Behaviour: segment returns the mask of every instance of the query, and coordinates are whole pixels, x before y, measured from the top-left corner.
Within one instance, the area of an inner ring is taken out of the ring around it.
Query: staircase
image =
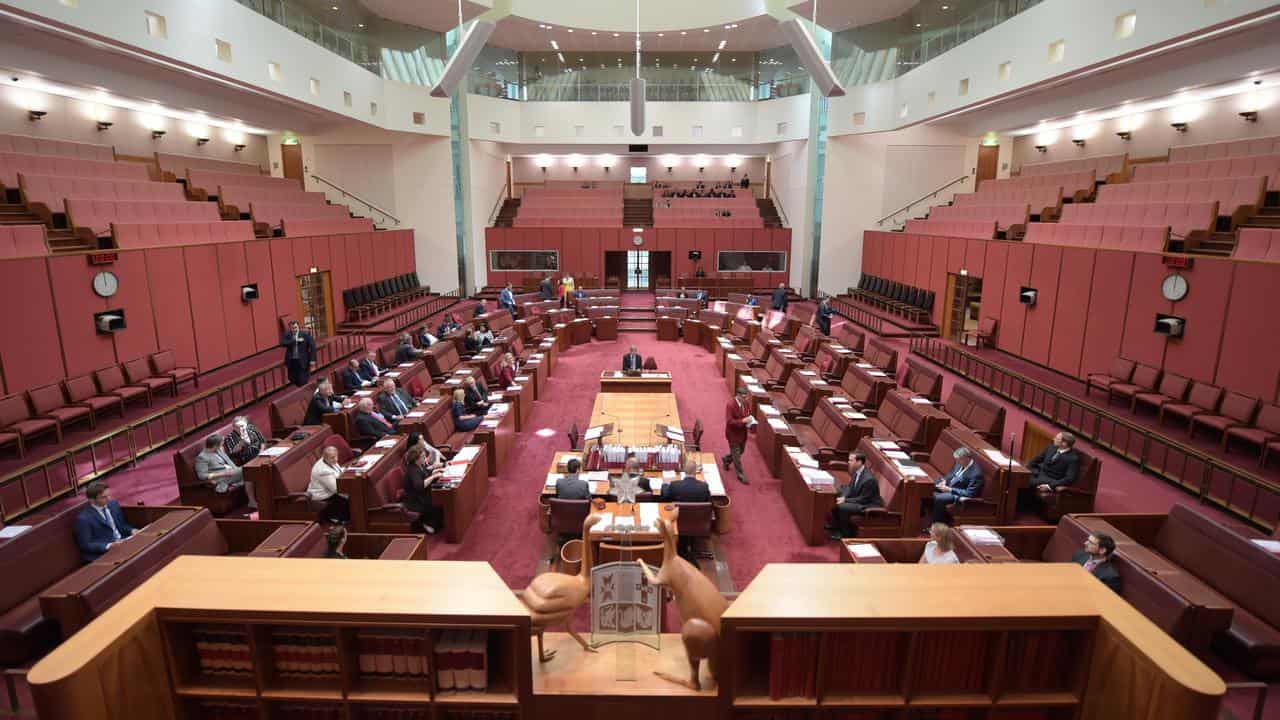
[[[1201,240],[1198,247],[1187,249],[1188,254],[1222,257],[1229,257],[1233,254],[1236,244],[1237,231],[1228,232],[1224,231],[1214,231],[1208,239]],[[1258,213],[1249,217],[1241,223],[1239,227],[1255,227],[1280,229],[1280,196],[1273,192],[1268,192],[1266,198],[1266,205],[1258,209]]]
[[[656,311],[654,307],[620,307],[619,326],[619,332],[633,332],[656,333]]]
[[[1274,206],[1266,206],[1259,209],[1258,214],[1250,217],[1242,225],[1251,226],[1273,228],[1280,228],[1280,207]]]
[[[652,199],[641,199],[624,199],[624,205],[623,222],[626,227],[653,227],[653,210]]]
[[[1213,232],[1208,239],[1202,239],[1197,247],[1187,249],[1187,253],[1191,254],[1208,256],[1229,257],[1234,250],[1236,242],[1236,232]]]
[[[766,228],[779,228],[783,227],[780,215],[771,199],[757,199],[756,203],[760,214]]]
[[[71,252],[95,249],[90,246],[86,245],[69,229],[46,229],[47,244],[51,253]],[[16,203],[0,203],[0,225],[43,225],[40,217],[30,212],[25,205]]]
[[[494,227],[512,227],[514,219],[518,212],[521,200],[512,198],[506,198],[495,220]]]

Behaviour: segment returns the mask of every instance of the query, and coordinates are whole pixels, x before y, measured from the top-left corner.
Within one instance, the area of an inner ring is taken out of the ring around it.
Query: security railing
[[[830,305],[842,317],[879,335],[884,334],[884,320],[876,315],[839,297],[830,297]]]

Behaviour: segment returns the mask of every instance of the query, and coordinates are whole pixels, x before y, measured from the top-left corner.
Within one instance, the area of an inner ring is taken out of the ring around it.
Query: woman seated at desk
[[[453,391],[452,414],[455,430],[459,432],[468,432],[477,428],[482,421],[482,417],[478,415],[468,413],[465,406],[465,394],[463,389],[459,388]]]
[[[959,560],[953,548],[952,529],[944,523],[936,522],[929,527],[930,540],[926,545],[919,561],[920,564],[958,564]]]
[[[443,468],[432,466],[429,454],[419,447],[410,447],[405,456],[404,493],[402,503],[405,509],[418,513],[419,517],[415,524],[428,534],[433,534],[442,527],[442,511],[433,505],[431,494],[431,485],[437,480],[443,477]]]
[[[512,353],[505,353],[502,357],[498,368],[496,384],[501,388],[506,389],[515,383],[515,376],[519,373],[518,366]]]

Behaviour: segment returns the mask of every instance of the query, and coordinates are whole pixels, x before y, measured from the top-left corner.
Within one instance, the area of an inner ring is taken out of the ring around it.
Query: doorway
[[[299,183],[304,184],[304,178],[302,152],[301,144],[281,144],[281,160],[282,173],[285,178],[297,180]]]
[[[643,166],[631,166],[629,174],[629,182],[633,184],[647,185],[647,167]]]
[[[974,330],[978,326],[982,292],[982,279],[966,274],[948,274],[941,336],[956,341],[961,341],[964,332]]]
[[[662,287],[673,287],[672,276],[672,253],[668,251],[649,251],[650,290]]]
[[[627,263],[628,255],[627,251],[606,251],[604,264],[605,272],[605,287],[621,290],[626,287]]]
[[[996,179],[998,171],[999,145],[980,145],[975,180],[975,191],[983,181]]]
[[[328,337],[333,334],[334,324],[330,274],[328,271],[310,273],[298,277],[298,295],[301,312],[300,324],[309,329],[317,340]]]
[[[649,252],[644,250],[631,250],[627,252],[626,290],[647,290],[651,289],[650,279]]]

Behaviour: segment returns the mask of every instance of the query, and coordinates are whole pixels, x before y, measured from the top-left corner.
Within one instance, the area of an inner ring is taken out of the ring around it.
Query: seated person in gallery
[[[952,528],[947,524],[938,522],[932,524],[929,528],[930,541],[926,545],[919,560],[919,564],[958,564],[959,560],[953,548]]]
[[[372,380],[382,374],[386,369],[379,367],[377,363],[377,353],[370,350],[360,364],[361,372],[362,376]]]
[[[1085,542],[1083,550],[1076,552],[1073,556],[1073,561],[1079,564],[1117,594],[1121,593],[1121,578],[1111,559],[1116,549],[1115,540],[1108,535],[1099,533],[1090,535]]]
[[[643,364],[643,360],[635,345],[631,345],[628,353],[623,356],[622,369],[625,372],[639,372],[642,368]]]
[[[224,440],[223,448],[230,459],[237,465],[242,466],[256,457],[267,443],[260,431],[249,421],[248,417],[242,415],[235,418]]]
[[[352,392],[361,388],[371,386],[374,378],[365,376],[362,372],[360,362],[354,358],[348,361],[347,365],[340,374],[340,379],[348,392]]]
[[[114,544],[131,536],[136,530],[127,523],[118,502],[112,499],[110,491],[105,482],[94,481],[87,486],[85,494],[89,502],[75,518],[73,532],[84,563],[92,562],[102,555]]]
[[[496,338],[487,321],[481,320],[477,329],[476,333],[481,343],[481,348],[491,346]]]
[[[568,461],[566,468],[566,474],[558,478],[556,484],[556,499],[572,499],[579,500],[590,499],[591,495],[588,481],[578,477],[581,469],[581,462],[576,457]]]
[[[388,420],[375,410],[373,397],[361,397],[358,403],[353,423],[357,436],[376,440],[386,435],[394,432],[394,428]]]
[[[468,412],[466,405],[466,397],[465,392],[462,388],[454,389],[451,411],[454,423],[455,430],[459,432],[469,432],[478,427],[482,421],[482,415]]]
[[[424,349],[428,348],[438,342],[438,337],[430,333],[428,327],[424,326],[419,333],[418,340],[419,346]]]
[[[708,485],[696,477],[699,465],[697,460],[690,457],[685,460],[683,468],[684,476],[680,479],[663,486],[660,496],[660,501],[665,502],[690,503],[711,501],[711,495]]]
[[[487,312],[485,301],[482,299],[479,299],[473,309],[473,319],[478,318]]]
[[[866,455],[860,451],[855,451],[849,455],[849,468],[850,482],[836,490],[836,504],[831,513],[831,522],[826,526],[833,539],[839,539],[848,531],[850,518],[854,515],[861,514],[871,507],[883,507],[884,503],[880,495],[878,480],[866,465]]]
[[[332,383],[327,379],[322,379],[318,381],[316,390],[309,404],[303,420],[303,425],[316,425],[322,423],[324,415],[339,412],[342,408],[342,397],[335,394]]]

